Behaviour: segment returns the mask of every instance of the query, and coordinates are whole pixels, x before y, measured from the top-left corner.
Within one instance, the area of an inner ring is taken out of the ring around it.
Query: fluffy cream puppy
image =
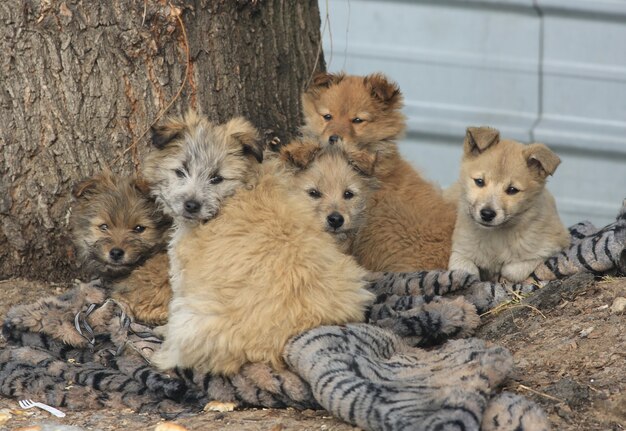
[[[247,177],[232,195],[221,199],[219,208],[214,218],[182,232],[171,250],[177,262],[177,286],[171,303],[164,344],[152,359],[159,368],[186,367],[228,375],[236,373],[245,362],[265,362],[276,368],[283,368],[282,351],[288,339],[304,330],[321,325],[363,321],[366,307],[373,301],[373,295],[365,289],[364,272],[353,258],[340,252],[330,234],[324,231],[307,200],[307,196],[294,186],[291,169],[278,157],[261,164],[245,150],[251,143],[232,129],[225,135],[206,133],[210,138],[198,146],[198,133],[184,131],[175,135],[173,144],[185,148],[187,137],[194,137],[195,151],[202,151],[201,157],[211,164],[215,158],[213,177],[220,174],[223,183],[234,181],[230,176],[239,173]],[[247,169],[231,169],[243,163],[247,164]],[[202,128],[216,127],[203,120]],[[168,147],[167,141],[160,151]]]

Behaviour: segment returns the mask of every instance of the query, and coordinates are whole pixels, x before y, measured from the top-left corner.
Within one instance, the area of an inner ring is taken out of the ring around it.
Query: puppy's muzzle
[[[199,202],[195,200],[191,199],[184,202],[184,208],[186,212],[190,214],[194,214],[200,211],[202,204]]]
[[[125,253],[123,249],[119,248],[115,247],[117,248],[112,248],[109,252],[109,257],[112,262],[120,262],[123,258]]]
[[[341,227],[344,223],[344,218],[341,214],[337,212],[334,212],[327,216],[327,224],[335,230]]]
[[[489,208],[484,208],[480,210],[480,214],[481,220],[488,223],[492,221],[496,216],[496,212],[493,210]]]

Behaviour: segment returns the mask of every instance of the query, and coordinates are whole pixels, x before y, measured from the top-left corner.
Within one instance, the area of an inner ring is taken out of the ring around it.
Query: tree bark
[[[300,95],[314,71],[325,67],[320,46],[320,19],[317,1],[233,0],[160,1],[156,0],[25,0],[0,2],[0,278],[27,277],[64,282],[76,276],[70,245],[66,237],[71,185],[108,165],[116,173],[127,174],[140,168],[142,156],[148,149],[146,132],[161,112],[180,113],[193,106],[218,123],[238,114],[247,117],[270,139],[277,137],[284,141],[295,132],[300,123]]]

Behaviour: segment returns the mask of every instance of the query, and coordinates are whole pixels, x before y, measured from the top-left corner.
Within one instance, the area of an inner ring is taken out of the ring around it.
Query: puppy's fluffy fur
[[[311,87],[302,96],[305,123],[302,129],[304,136],[317,136],[324,145],[333,145],[341,137],[346,145],[367,151],[376,156],[374,174],[380,182],[380,187],[370,198],[367,205],[365,226],[359,231],[354,243],[353,252],[359,262],[370,271],[406,271],[445,268],[449,261],[452,234],[455,221],[455,204],[444,199],[440,190],[432,184],[424,180],[400,155],[395,141],[405,132],[405,120],[401,112],[402,96],[397,85],[389,81],[382,74],[373,74],[364,77],[328,74],[317,75]]]
[[[239,189],[249,184],[256,176],[256,166],[250,163],[251,158],[260,163],[264,154],[259,143],[257,130],[243,118],[235,118],[222,125],[213,124],[193,111],[189,111],[184,117],[172,117],[152,129],[152,143],[155,148],[146,158],[144,165],[144,176],[150,185],[152,194],[165,213],[174,219],[174,227],[168,250],[170,262],[170,278],[172,289],[176,290],[179,283],[178,278],[182,270],[173,250],[185,234],[189,231],[215,217],[225,199],[231,196]]]
[[[236,373],[245,362],[264,362],[281,369],[283,347],[290,337],[314,326],[364,320],[364,308],[372,301],[372,295],[364,289],[364,272],[354,260],[337,249],[331,236],[325,233],[313,213],[305,195],[293,189],[291,174],[281,167],[281,159],[277,157],[262,164],[245,149],[251,137],[252,125],[240,119],[230,121],[222,132],[205,119],[186,121],[178,133],[171,133],[167,125],[159,129],[154,138],[159,144],[150,168],[161,183],[156,187],[167,192],[160,195],[166,208],[175,208],[180,185],[178,176],[157,170],[178,170],[185,158],[180,154],[191,154],[194,160],[186,160],[192,165],[199,159],[223,178],[224,187],[234,191],[227,197],[220,198],[219,210],[211,221],[181,231],[171,251],[178,263],[177,285],[174,290],[164,344],[153,358],[156,365],[164,369],[180,366],[229,375]],[[191,145],[196,149],[193,153],[188,152]]]
[[[553,174],[560,162],[559,157],[543,144],[524,145],[510,140],[501,140],[498,130],[485,127],[467,129],[458,187],[459,195],[459,212],[453,238],[453,248],[449,267],[480,275],[484,279],[496,279],[500,277],[516,282],[524,281],[539,264],[569,245],[571,238],[559,218],[553,197],[545,187],[547,177]]]
[[[301,140],[292,142],[281,148],[280,152],[283,159],[295,167],[294,179],[296,188],[306,195],[322,228],[333,236],[340,249],[346,253],[351,253],[351,246],[358,231],[365,223],[366,204],[370,196],[377,186],[377,181],[372,175],[375,157],[365,151],[348,151],[344,149],[341,142],[323,148],[317,140]]]
[[[72,189],[75,200],[70,219],[70,228],[79,261],[92,278],[101,278],[105,286],[112,289],[111,297],[127,305],[135,319],[146,323],[163,324],[167,317],[167,305],[171,296],[168,278],[168,264],[165,248],[167,241],[166,232],[172,222],[158,208],[149,194],[146,183],[137,177],[114,177],[110,171],[106,170],[101,173],[79,183]]]

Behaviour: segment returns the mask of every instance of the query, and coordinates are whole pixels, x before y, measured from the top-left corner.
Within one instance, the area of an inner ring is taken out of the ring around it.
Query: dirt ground
[[[519,393],[539,403],[549,416],[554,430],[571,431],[626,430],[626,315],[624,311],[615,312],[615,305],[626,297],[626,278],[596,280],[588,276],[556,284],[550,289],[541,290],[528,304],[507,307],[495,315],[484,316],[484,323],[477,335],[505,346],[514,353],[516,373],[506,386],[507,390]],[[64,431],[77,430],[72,425],[88,430],[157,430],[179,429],[200,430],[276,431],[299,430],[349,431],[358,429],[333,418],[326,412],[264,409],[236,411],[229,413],[203,413],[177,419],[175,423],[186,428],[166,427],[162,420],[155,415],[137,414],[129,410],[108,410],[69,412],[64,419],[53,419],[45,412],[19,409],[15,399],[0,398],[0,430],[49,430]],[[61,293],[70,286],[54,286],[22,280],[0,281],[1,302],[0,315],[4,316],[9,307],[17,303],[30,302],[44,295]],[[52,424],[65,425],[56,428]]]

